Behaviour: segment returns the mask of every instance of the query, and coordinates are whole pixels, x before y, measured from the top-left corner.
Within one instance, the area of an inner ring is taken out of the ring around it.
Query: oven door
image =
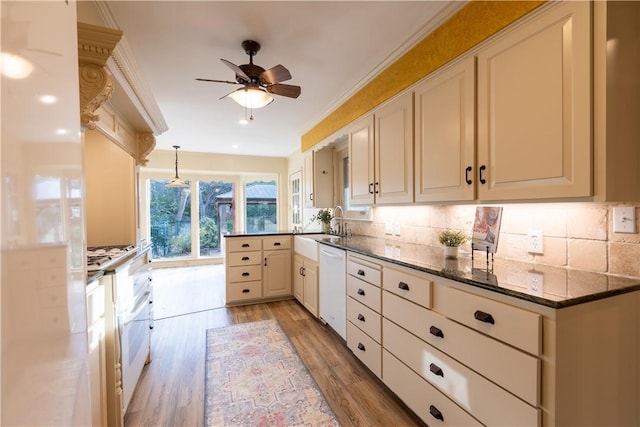
[[[150,350],[150,343],[152,303],[152,290],[150,285],[137,300],[131,311],[127,312],[121,312],[119,318],[120,322],[122,369],[123,412],[126,410],[144,366],[149,356]]]

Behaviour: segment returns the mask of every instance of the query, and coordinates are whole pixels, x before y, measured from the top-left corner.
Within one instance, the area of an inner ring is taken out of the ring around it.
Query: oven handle
[[[124,318],[122,324],[125,325],[132,322],[145,308],[149,304],[151,292],[151,290],[147,290],[131,312]]]

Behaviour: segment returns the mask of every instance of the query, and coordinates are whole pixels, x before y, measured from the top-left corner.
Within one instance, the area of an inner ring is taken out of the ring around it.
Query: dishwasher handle
[[[329,252],[321,249],[321,254],[322,254],[331,258],[343,259],[344,254],[340,254],[340,255]]]

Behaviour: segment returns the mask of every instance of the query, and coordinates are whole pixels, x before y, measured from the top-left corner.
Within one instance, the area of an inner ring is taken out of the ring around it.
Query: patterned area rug
[[[205,421],[207,426],[341,426],[315,382],[276,320],[266,320],[207,330],[207,352],[205,368]]]

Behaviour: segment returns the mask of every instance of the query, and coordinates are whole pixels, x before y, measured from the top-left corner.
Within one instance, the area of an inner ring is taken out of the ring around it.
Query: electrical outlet
[[[393,234],[397,236],[400,236],[400,231],[401,227],[400,224],[393,224]]]
[[[385,223],[385,234],[391,235],[392,233],[393,235],[393,227],[392,223]]]
[[[614,218],[613,223],[613,232],[618,233],[635,233],[635,207],[613,207],[613,214]]]
[[[528,241],[527,249],[528,247],[528,252],[536,254],[544,254],[543,238],[544,238],[542,230],[529,230],[527,235]]]
[[[532,271],[527,272],[527,284],[528,292],[534,295],[542,296],[544,291],[544,274],[540,272]]]

